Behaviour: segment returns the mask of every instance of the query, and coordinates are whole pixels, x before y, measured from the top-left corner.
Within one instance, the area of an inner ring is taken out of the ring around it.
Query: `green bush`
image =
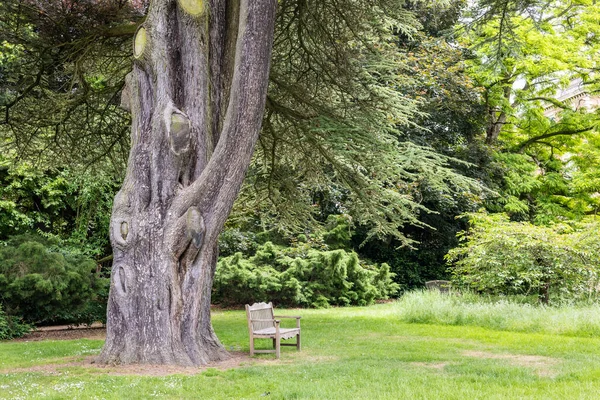
[[[552,301],[570,301],[596,295],[599,276],[597,267],[600,263],[600,229],[597,223],[570,225],[537,226],[524,222],[511,222],[505,214],[488,215],[479,213],[470,215],[470,230],[462,234],[460,247],[451,250],[447,256],[455,284],[482,293],[494,295],[538,295],[540,300],[545,303]]]
[[[34,230],[48,236],[54,236],[71,245],[77,247],[78,251],[97,258],[110,254],[110,247],[108,231],[113,199],[120,184],[119,179],[108,173],[98,169],[82,171],[59,168],[42,169],[2,154],[0,158],[0,243],[7,241],[9,237],[26,233]]]
[[[7,316],[2,308],[0,304],[0,340],[6,340],[15,338],[20,337],[31,331],[32,327],[29,325],[24,323],[17,317],[11,316]]]
[[[385,299],[397,292],[398,286],[393,280],[393,274],[386,263],[380,266],[367,264],[359,259],[356,253],[339,250],[328,251],[315,249],[304,243],[300,243],[295,247],[280,247],[268,242],[258,248],[254,256],[246,257],[239,253],[221,259],[218,264],[213,289],[213,302],[227,305],[251,303],[257,301],[274,301],[277,305],[294,306],[327,307],[331,305],[368,305],[376,300]]]
[[[18,236],[10,239],[6,247],[0,248],[0,302],[9,316],[20,316],[27,323],[41,324],[48,323],[90,323],[95,320],[105,318],[106,302],[105,295],[108,285],[108,280],[97,275],[95,262],[84,256],[54,249],[43,239],[30,236]]]

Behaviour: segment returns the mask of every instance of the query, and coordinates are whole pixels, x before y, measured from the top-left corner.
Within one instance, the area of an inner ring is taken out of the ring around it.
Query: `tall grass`
[[[587,337],[600,336],[600,305],[565,305],[558,307],[551,307],[540,305],[523,304],[507,299],[493,301],[473,294],[442,294],[436,291],[415,291],[406,293],[395,305],[399,316],[402,321],[410,323],[473,326],[477,326],[491,329],[521,332],[534,332]]]

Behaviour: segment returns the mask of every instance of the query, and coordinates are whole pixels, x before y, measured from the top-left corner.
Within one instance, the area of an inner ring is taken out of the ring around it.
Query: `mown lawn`
[[[480,327],[406,323],[399,318],[401,302],[368,307],[293,311],[302,314],[303,351],[298,353],[292,348],[283,348],[281,360],[265,363],[254,361],[230,370],[207,369],[196,375],[173,375],[160,377],[107,375],[105,370],[83,367],[63,367],[54,372],[10,371],[16,368],[28,368],[51,363],[62,363],[98,353],[103,341],[90,340],[0,343],[0,399],[143,399],[150,398],[199,399],[499,399],[598,399],[600,391],[600,337],[581,337],[542,333],[529,333],[494,330]],[[248,350],[245,316],[242,311],[214,312],[213,319],[215,330],[227,348]],[[259,355],[256,360],[272,359],[273,355]]]

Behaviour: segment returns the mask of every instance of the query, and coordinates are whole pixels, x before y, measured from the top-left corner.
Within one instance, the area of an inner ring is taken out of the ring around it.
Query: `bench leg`
[[[250,339],[250,356],[253,356],[254,354],[254,338],[251,334]]]
[[[297,351],[300,351],[301,349],[301,343],[300,334],[297,334],[296,337],[296,343]]]
[[[280,357],[280,342],[281,340],[279,334],[277,334],[275,339],[275,343],[276,357],[278,360]]]

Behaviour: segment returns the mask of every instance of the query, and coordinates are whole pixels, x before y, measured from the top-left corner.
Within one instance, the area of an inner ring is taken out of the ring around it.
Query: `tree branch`
[[[137,29],[145,20],[145,18],[140,18],[140,19],[127,24],[117,25],[104,30],[99,33],[99,36],[105,37],[107,38],[129,36],[133,36]]]
[[[573,130],[564,130],[543,134],[529,139],[516,146],[516,152],[521,153],[529,146],[535,143],[540,142],[545,139],[557,136],[566,135],[574,135],[586,132],[591,130],[595,128],[595,126],[590,126],[585,128]]]
[[[29,86],[23,90],[23,92],[10,102],[4,105],[5,109],[5,120],[2,124],[9,124],[10,109],[23,99],[35,88],[40,85],[42,77],[44,73],[44,68],[40,66],[40,69],[36,75],[36,79]]]
[[[212,156],[198,179],[180,193],[173,202],[171,209],[176,217],[183,215],[190,207],[195,206],[206,216],[207,235],[218,235],[238,192],[251,159],[260,128],[264,112],[274,30],[275,11],[277,6],[276,0],[246,0],[241,2],[239,18],[239,32],[237,37],[234,72],[229,101],[221,134]]]
[[[528,98],[527,101],[538,101],[536,100],[544,101],[548,102],[559,108],[564,109],[569,109],[568,105],[564,102],[562,102],[553,98],[545,97],[541,96],[537,96],[537,97]]]

